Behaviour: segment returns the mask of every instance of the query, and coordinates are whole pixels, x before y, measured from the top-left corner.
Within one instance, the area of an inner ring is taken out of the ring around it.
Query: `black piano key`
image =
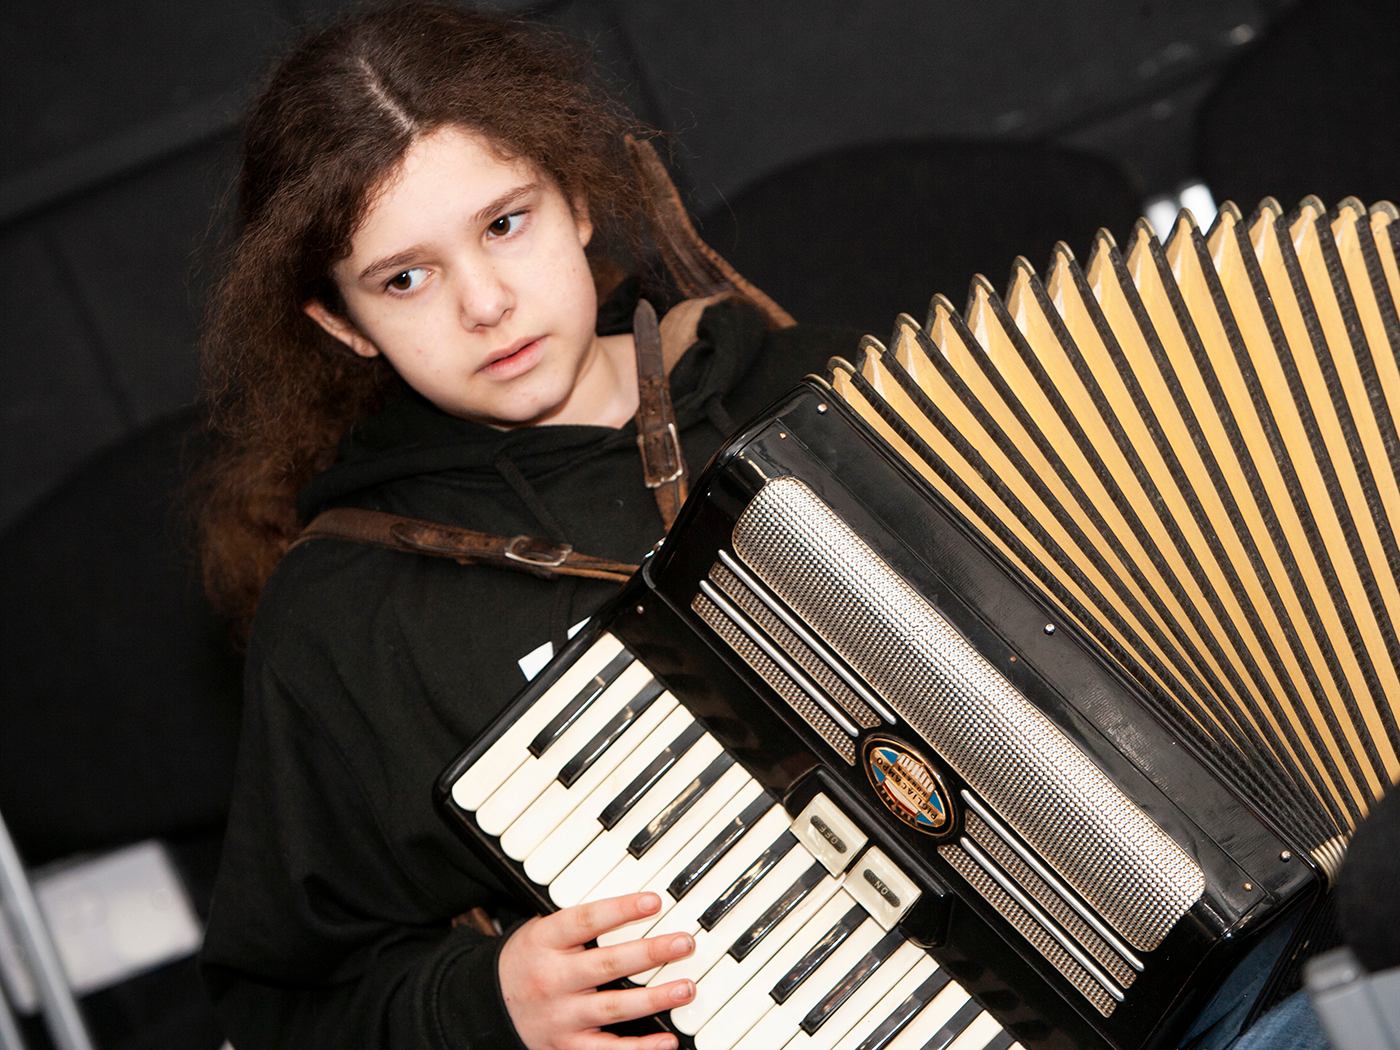
[[[858,904],[849,909],[832,927],[779,981],[769,993],[774,1001],[781,1005],[796,990],[867,917],[865,909]]]
[[[1015,1037],[1007,1030],[1002,1030],[990,1040],[982,1050],[1009,1050],[1015,1041]]]
[[[604,668],[584,685],[579,691],[537,735],[528,747],[529,753],[536,758],[540,757],[612,683],[634,661],[631,654],[623,649]]]
[[[604,828],[610,830],[626,815],[635,804],[706,731],[699,722],[693,722],[659,753],[627,787],[607,805],[598,818]]]
[[[674,900],[679,901],[727,852],[742,836],[774,803],[767,795],[760,795],[738,816],[723,828],[669,884],[668,892]]]
[[[946,987],[951,980],[946,971],[940,968],[911,992],[891,1013],[860,1045],[856,1050],[884,1050],[916,1015]]]
[[[945,1050],[967,1027],[982,1011],[982,1006],[973,1000],[968,1000],[920,1050]]]
[[[729,754],[721,754],[679,793],[677,797],[637,834],[628,847],[629,855],[640,859],[663,836],[673,827],[734,763],[734,759]]]
[[[702,914],[698,920],[701,928],[707,931],[713,928],[797,843],[796,836],[790,831],[784,831],[774,841]]]
[[[665,691],[662,684],[653,680],[640,690],[561,770],[557,779],[566,788],[571,787],[593,764],[602,754],[606,752],[640,715],[644,713],[654,700]]]
[[[802,1031],[812,1036],[888,958],[905,940],[905,936],[896,929],[885,934],[805,1017],[801,1023]]]
[[[728,950],[728,954],[737,961],[742,961],[752,949],[760,943],[765,936],[799,905],[827,874],[825,867],[819,861],[807,869],[734,943]]]

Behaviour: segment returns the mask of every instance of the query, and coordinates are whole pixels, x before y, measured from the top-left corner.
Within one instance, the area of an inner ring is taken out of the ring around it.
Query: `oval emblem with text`
[[[947,796],[940,779],[928,762],[905,744],[889,738],[876,737],[869,740],[864,747],[864,768],[879,798],[904,824],[918,831],[935,836],[946,833],[951,827],[951,812]]]

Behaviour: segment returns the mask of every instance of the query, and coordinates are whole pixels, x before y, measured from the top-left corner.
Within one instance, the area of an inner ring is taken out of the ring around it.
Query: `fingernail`
[[[655,1050],[677,1050],[679,1044],[677,1039],[672,1036],[667,1036],[658,1040],[655,1045]]]
[[[688,935],[682,934],[675,937],[671,943],[671,948],[677,955],[688,954],[693,950],[694,944],[693,939]]]
[[[657,894],[648,892],[642,895],[639,902],[641,910],[645,913],[650,913],[659,909],[661,902]]]
[[[694,991],[693,983],[689,981],[685,981],[673,987],[671,994],[672,998],[677,1001],[684,1001],[690,999]]]

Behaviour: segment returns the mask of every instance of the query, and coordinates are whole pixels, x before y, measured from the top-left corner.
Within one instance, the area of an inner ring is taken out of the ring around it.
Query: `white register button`
[[[879,848],[871,847],[844,878],[843,886],[855,898],[884,929],[889,930],[904,916],[922,892]]]
[[[791,825],[792,832],[827,869],[834,876],[839,877],[866,843],[868,837],[825,794],[817,793]]]

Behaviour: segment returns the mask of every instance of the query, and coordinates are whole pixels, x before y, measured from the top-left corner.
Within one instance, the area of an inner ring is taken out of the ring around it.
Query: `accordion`
[[[696,979],[696,1000],[662,1019],[698,1050],[744,1047],[1150,1047],[1178,1045],[1204,1017],[1267,1005],[1309,942],[1352,829],[1399,775],[1400,459],[1395,417],[1400,401],[1400,224],[1393,206],[1306,201],[1290,216],[1267,200],[1248,219],[1228,204],[1206,235],[1184,214],[1163,244],[1140,222],[1125,250],[1101,232],[1084,267],[1061,245],[1043,279],[1018,260],[1004,297],[978,277],[962,315],[937,296],[924,324],[902,315],[887,346],[867,336],[852,362],[837,359],[729,442],[697,483],[673,530],[624,589],[437,783],[442,814],[544,909],[650,888],[665,902],[653,929],[694,932],[694,955],[633,980]]]

